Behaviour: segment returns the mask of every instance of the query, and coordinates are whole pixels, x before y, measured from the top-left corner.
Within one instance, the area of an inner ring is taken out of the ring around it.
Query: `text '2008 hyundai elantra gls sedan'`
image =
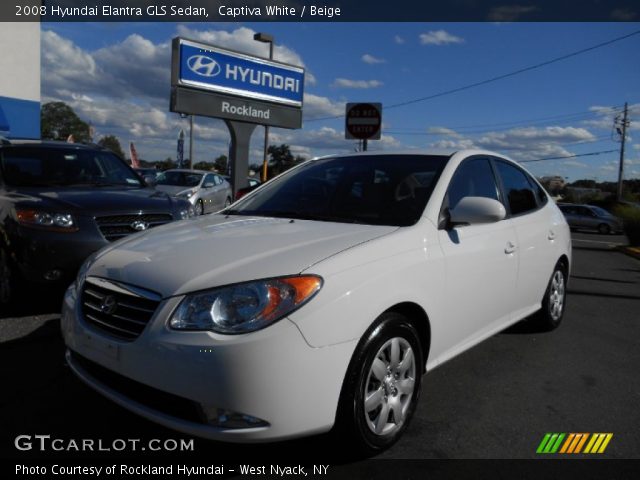
[[[274,179],[219,214],[160,227],[113,244],[87,260],[65,297],[62,325],[70,367],[83,381],[114,401],[143,416],[183,432],[219,440],[239,442],[269,441],[328,431],[333,428],[369,453],[389,447],[405,431],[417,404],[423,374],[505,328],[533,314],[543,329],[554,329],[563,317],[572,243],[564,216],[533,177],[512,161],[487,151],[461,151],[447,154],[373,153],[318,158],[304,163]]]

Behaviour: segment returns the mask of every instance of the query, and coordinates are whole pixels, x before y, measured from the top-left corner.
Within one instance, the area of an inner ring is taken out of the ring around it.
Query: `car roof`
[[[35,147],[42,148],[52,148],[86,150],[109,150],[97,144],[71,143],[63,141],[43,140],[9,140],[0,143],[0,148],[6,147],[15,148],[31,148]]]
[[[208,174],[215,174],[215,172],[201,170],[191,169],[169,169],[164,171],[165,172],[178,172],[189,173]]]

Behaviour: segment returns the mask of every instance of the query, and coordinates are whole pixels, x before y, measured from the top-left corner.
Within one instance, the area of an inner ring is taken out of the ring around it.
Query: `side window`
[[[217,184],[216,180],[216,176],[213,174],[207,174],[205,177],[203,184],[203,185],[210,184],[216,185]]]
[[[493,171],[488,159],[484,158],[474,158],[463,162],[456,171],[449,186],[447,195],[449,208],[453,209],[463,197],[468,196],[484,197],[499,200],[498,191]]]
[[[517,167],[502,161],[496,161],[495,163],[503,184],[510,210],[512,215],[519,215],[537,209],[536,194],[525,173]]]
[[[217,175],[213,175],[215,184],[217,185],[221,185],[223,183],[223,179],[219,176]]]

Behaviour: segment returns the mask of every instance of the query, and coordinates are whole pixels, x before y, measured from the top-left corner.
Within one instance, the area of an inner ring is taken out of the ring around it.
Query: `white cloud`
[[[496,22],[512,22],[517,20],[527,14],[537,10],[536,6],[510,5],[505,5],[503,6],[495,7],[491,9],[488,16],[488,20]]]
[[[329,116],[337,116],[345,113],[345,103],[332,101],[329,98],[308,93],[304,93],[303,113],[305,118],[311,119]]]
[[[434,126],[435,127],[430,127],[427,129],[427,133],[434,135],[439,135],[455,137],[460,137],[461,135],[455,131],[451,129],[446,127]]]
[[[343,78],[337,78],[332,85],[334,87],[341,88],[364,89],[377,88],[382,86],[383,82],[376,80],[355,80]]]
[[[379,58],[369,54],[365,54],[360,58],[363,62],[371,65],[375,64],[379,64],[386,63],[386,60],[382,58]]]
[[[449,33],[444,30],[437,30],[435,31],[430,31],[419,35],[420,43],[423,45],[435,45],[439,46],[442,45],[457,44],[464,43],[464,39],[460,37],[453,35]]]
[[[403,44],[405,43],[405,39],[399,35],[395,35],[394,40],[395,43],[398,44]]]
[[[441,127],[434,127],[434,133],[439,133],[448,137],[432,143],[431,147],[446,149],[456,149],[477,148],[505,152],[517,160],[529,160],[541,158],[571,156],[572,152],[564,148],[563,144],[584,142],[594,140],[594,134],[583,128],[551,126],[549,127],[523,127],[497,132],[489,132],[476,138],[465,138],[460,135],[451,135],[452,130]]]

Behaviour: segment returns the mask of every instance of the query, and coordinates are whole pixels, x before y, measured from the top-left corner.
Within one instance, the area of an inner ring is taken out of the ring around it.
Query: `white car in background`
[[[407,153],[369,153],[313,159],[283,174],[216,215],[160,227],[114,244],[88,260],[65,296],[62,323],[69,365],[84,382],[119,404],[160,424],[195,435],[231,442],[261,442],[335,430],[366,452],[376,452],[393,444],[406,429],[418,402],[423,374],[533,313],[541,329],[552,330],[562,321],[571,257],[571,239],[564,216],[535,179],[517,164],[495,153],[475,150],[433,154]]]
[[[233,197],[231,185],[220,175],[208,171],[184,169],[170,169],[157,174],[154,184],[155,189],[186,200],[192,204],[197,215],[218,211],[230,205]]]

